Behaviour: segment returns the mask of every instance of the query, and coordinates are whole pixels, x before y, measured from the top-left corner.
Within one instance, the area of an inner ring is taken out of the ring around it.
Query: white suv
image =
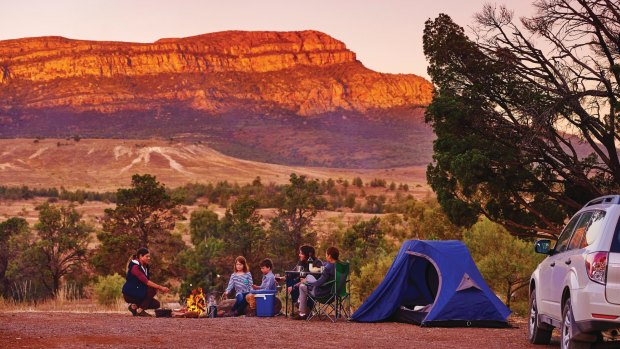
[[[559,327],[561,331],[561,349],[590,348],[597,341],[603,347],[620,348],[620,195],[600,197],[587,203],[569,222],[560,235],[553,249],[550,249],[550,240],[540,240],[536,242],[536,252],[549,255],[538,266],[531,276],[530,292],[529,340],[533,344],[549,344],[553,327]]]

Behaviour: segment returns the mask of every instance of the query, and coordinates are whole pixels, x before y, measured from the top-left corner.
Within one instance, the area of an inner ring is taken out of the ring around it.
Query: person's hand
[[[287,288],[288,293],[290,294],[292,292],[292,288],[294,287],[290,286]]]
[[[223,294],[223,298],[227,298],[228,294],[228,293],[226,290]]]
[[[254,285],[252,285],[252,289],[255,290],[257,290],[261,287]]]
[[[167,293],[171,290],[168,287],[162,286],[161,285],[160,289],[163,293]]]

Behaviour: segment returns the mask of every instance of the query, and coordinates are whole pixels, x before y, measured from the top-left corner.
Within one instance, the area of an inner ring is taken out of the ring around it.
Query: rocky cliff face
[[[423,109],[431,100],[431,84],[415,75],[381,74],[365,68],[342,42],[317,31],[289,32],[245,32],[231,31],[177,39],[163,39],[153,43],[96,42],[47,37],[0,41],[0,137],[54,137],[141,138],[162,137],[208,145],[228,155],[259,161],[296,165],[371,168],[426,164],[430,160],[433,132],[423,121]]]
[[[72,40],[59,37],[45,37],[0,41],[0,113],[12,113],[53,108],[62,108],[76,112],[95,111],[106,113],[135,110],[145,111],[157,107],[177,104],[214,114],[235,110],[265,111],[276,110],[307,116],[340,110],[363,112],[372,109],[423,106],[429,103],[431,96],[431,86],[425,79],[412,75],[381,74],[365,68],[343,43],[325,34],[314,31],[292,32],[250,32],[230,31],[177,39],[162,39],[150,44]]]

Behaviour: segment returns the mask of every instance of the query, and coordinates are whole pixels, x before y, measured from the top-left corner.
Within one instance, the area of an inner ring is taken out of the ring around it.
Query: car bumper
[[[586,333],[597,332],[616,328],[620,329],[620,323],[601,320],[587,320],[583,321],[575,322],[575,326],[579,333]]]
[[[584,288],[571,291],[571,299],[575,328],[577,334],[588,334],[616,328],[620,328],[620,305],[612,304],[607,301],[605,297],[605,286],[600,284],[590,283]],[[602,319],[594,317],[593,314],[599,314],[609,316],[618,316],[614,319]]]

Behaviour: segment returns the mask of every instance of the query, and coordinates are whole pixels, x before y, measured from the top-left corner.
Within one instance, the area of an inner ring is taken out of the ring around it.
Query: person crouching
[[[169,288],[162,286],[150,281],[149,269],[150,257],[148,248],[139,248],[129,263],[126,277],[126,281],[122,289],[124,300],[129,303],[128,310],[135,316],[141,316],[148,317],[152,316],[145,311],[147,309],[158,309],[160,306],[160,302],[154,298],[158,290],[168,294]]]

